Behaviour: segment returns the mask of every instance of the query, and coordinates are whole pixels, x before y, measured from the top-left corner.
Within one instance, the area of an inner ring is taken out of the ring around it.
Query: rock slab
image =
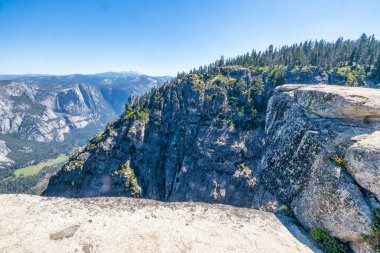
[[[105,252],[109,253],[132,252],[282,252],[319,252],[318,248],[305,246],[310,243],[307,238],[298,231],[291,233],[274,214],[257,210],[221,205],[215,205],[200,203],[166,203],[150,200],[131,199],[122,197],[79,199],[50,198],[27,195],[0,195],[0,252],[8,253],[27,252],[53,252],[57,253],[64,252]],[[304,243],[300,242],[294,235],[303,237]]]

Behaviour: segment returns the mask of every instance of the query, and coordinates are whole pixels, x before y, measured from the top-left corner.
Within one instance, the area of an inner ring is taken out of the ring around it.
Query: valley
[[[110,72],[92,75],[49,76],[48,75],[0,76],[0,104],[1,108],[0,117],[0,178],[8,180],[0,180],[0,192],[28,192],[38,194],[33,187],[40,183],[43,177],[46,186],[47,178],[59,169],[58,164],[62,164],[63,160],[59,155],[68,155],[76,148],[85,144],[88,139],[102,130],[107,124],[115,119],[121,114],[128,99],[142,94],[152,88],[162,85],[170,77],[151,77],[130,72],[116,73]],[[19,177],[20,173],[24,173],[24,177]],[[43,161],[50,161],[44,166]]]
[[[47,167],[51,167],[54,166],[67,162],[68,158],[66,155],[62,155],[62,154],[56,158],[48,160],[44,162],[41,162],[35,165],[28,166],[23,168],[17,169],[14,171],[14,175],[16,178],[19,177],[25,177],[32,176],[37,174],[42,170]]]

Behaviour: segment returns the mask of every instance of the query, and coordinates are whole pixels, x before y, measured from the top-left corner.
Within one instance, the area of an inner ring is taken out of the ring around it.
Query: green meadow
[[[15,170],[14,173],[15,177],[21,177],[21,176],[25,177],[32,176],[37,174],[42,170],[47,167],[53,166],[66,162],[68,159],[69,158],[65,155],[62,154],[57,157],[58,158],[48,160],[43,162],[41,162],[35,165],[29,166]]]

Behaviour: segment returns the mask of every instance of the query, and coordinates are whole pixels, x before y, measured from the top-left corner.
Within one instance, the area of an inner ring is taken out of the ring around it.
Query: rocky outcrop
[[[357,244],[361,239],[363,234],[369,234],[372,220],[371,207],[367,200],[367,191],[376,195],[379,186],[378,175],[380,171],[379,162],[379,141],[378,136],[380,128],[380,91],[371,89],[321,85],[310,86],[286,85],[277,88],[268,105],[266,131],[266,151],[263,157],[261,176],[267,189],[282,201],[290,206],[298,220],[307,228],[320,227],[327,229],[331,234],[345,241]]]
[[[123,198],[103,198],[81,199],[46,198],[34,196],[20,195],[0,195],[1,212],[0,217],[0,251],[5,253],[30,252],[82,252],[86,253],[97,252],[117,253],[122,252],[279,252],[321,252],[308,238],[302,231],[285,227],[283,222],[271,213],[250,209],[245,209],[228,206],[197,203],[165,203],[149,200],[142,200]]]

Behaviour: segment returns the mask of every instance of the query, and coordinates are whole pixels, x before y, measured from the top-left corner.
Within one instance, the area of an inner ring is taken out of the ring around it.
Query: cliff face
[[[273,210],[282,204],[287,206],[305,228],[321,227],[345,242],[349,242],[356,252],[370,250],[362,239],[363,235],[371,235],[374,216],[372,209],[378,207],[379,191],[379,158],[378,132],[380,124],[380,91],[374,89],[319,85],[287,85],[278,87],[273,93],[275,84],[267,82],[263,87],[246,68],[222,68],[218,74],[201,77],[193,74],[176,80],[144,96],[132,107],[128,106],[123,117],[108,126],[105,132],[91,140],[87,146],[76,151],[61,171],[51,178],[45,196],[83,197],[96,196],[127,196],[149,198],[167,201],[202,201]],[[268,98],[273,94],[271,99],[266,107]]]
[[[254,109],[254,92],[249,84],[252,80],[248,70],[240,69],[213,76],[205,80],[193,76],[187,80],[178,80],[176,84],[171,84],[154,91],[141,100],[141,108],[129,108],[122,119],[108,126],[104,134],[93,139],[88,146],[76,153],[60,173],[52,179],[46,195],[81,196],[123,195],[157,199],[168,201],[181,201],[188,200],[227,203],[239,206],[258,207],[260,202],[272,198],[257,187],[257,171],[264,145],[263,116]]]
[[[2,135],[11,134],[16,135],[23,139],[41,142],[60,141],[64,141],[64,134],[70,133],[70,129],[83,128],[91,123],[100,124],[106,124],[106,120],[110,120],[118,115],[106,105],[96,90],[88,85],[82,84],[56,91],[52,91],[41,89],[35,86],[31,86],[23,83],[3,81],[0,87],[0,99],[2,106],[0,121],[0,131]],[[100,115],[109,115],[109,117],[100,120]]]

